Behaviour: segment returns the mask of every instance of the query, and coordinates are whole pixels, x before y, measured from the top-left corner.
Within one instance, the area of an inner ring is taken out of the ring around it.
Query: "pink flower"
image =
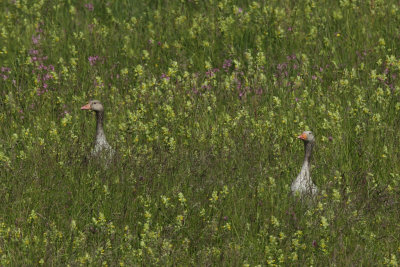
[[[40,38],[40,34],[36,36],[33,35],[32,38],[33,45],[34,43],[35,45],[39,43]]]
[[[85,6],[89,11],[93,11],[94,9],[94,5],[92,3],[89,3],[85,4]]]
[[[32,49],[30,49],[29,52],[31,55],[38,55],[38,50]]]
[[[161,79],[165,79],[168,80],[171,78],[164,73],[161,75]]]
[[[99,56],[89,56],[88,60],[91,66],[95,65],[96,62],[99,58]]]

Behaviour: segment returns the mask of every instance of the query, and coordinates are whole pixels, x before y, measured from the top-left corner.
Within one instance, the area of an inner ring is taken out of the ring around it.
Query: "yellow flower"
[[[213,191],[211,198],[209,199],[212,203],[216,203],[214,202],[218,201],[219,196],[218,198],[218,192],[217,191]]]
[[[329,225],[329,224],[327,220],[324,216],[321,216],[321,226],[326,229]]]
[[[146,219],[152,218],[150,217],[153,215],[150,215],[152,214],[147,211],[146,210],[144,215]]]

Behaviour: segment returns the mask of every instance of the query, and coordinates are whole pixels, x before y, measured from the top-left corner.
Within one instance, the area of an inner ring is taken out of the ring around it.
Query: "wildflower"
[[[96,62],[99,58],[99,56],[89,56],[88,60],[91,66],[95,65]]]
[[[171,199],[167,197],[163,195],[162,194],[161,199],[162,201],[165,206],[165,207],[169,207],[170,205],[169,200]]]
[[[129,72],[128,68],[125,68],[121,69],[121,76],[126,76]]]
[[[231,225],[228,221],[222,228],[225,230],[230,231],[231,229]]]
[[[340,197],[340,193],[337,189],[333,189],[332,196],[335,202],[339,202],[341,195]]]
[[[76,227],[76,222],[77,221],[73,220],[72,219],[71,224],[70,226],[72,231],[76,230],[77,226]]]
[[[227,72],[232,65],[232,60],[228,59],[226,61],[225,59],[222,67],[226,72]]]
[[[34,45],[35,43],[35,45],[39,43],[40,38],[40,34],[36,36],[34,34],[31,38]]]
[[[291,257],[293,261],[297,261],[298,260],[298,256],[297,252],[292,252]]]
[[[186,200],[182,192],[179,192],[178,195],[179,201],[183,206],[186,202]]]
[[[89,3],[85,4],[85,6],[89,11],[93,11],[94,9],[94,5],[92,3]]]
[[[206,213],[204,208],[202,208],[200,212],[200,216],[203,217],[205,216],[205,212]],[[399,247],[399,249],[400,249],[400,248]]]
[[[280,225],[279,221],[278,220],[275,216],[272,215],[271,218],[271,224],[276,227],[279,227]]]
[[[35,210],[32,210],[28,219],[29,224],[30,223],[34,222],[38,219],[37,212],[36,214]]]
[[[135,73],[137,76],[141,76],[143,73],[143,67],[141,65],[137,65],[135,68]]]
[[[210,199],[209,198],[210,202],[214,203],[217,202],[219,197],[218,196],[218,192],[217,191],[213,191],[211,198]]]
[[[170,78],[167,74],[163,73],[162,72],[161,79],[170,80]]]
[[[150,57],[150,55],[148,51],[146,50],[142,50],[142,59],[144,60],[148,60]]]
[[[150,212],[147,211],[146,210],[144,215],[146,219],[150,219],[152,216]]]
[[[280,232],[279,235],[279,240],[282,240],[286,238],[286,235],[282,232]]]
[[[183,215],[177,215],[176,220],[178,225],[182,225],[184,220],[184,219]]]
[[[321,216],[321,226],[326,229],[329,225],[329,224],[327,220],[324,216]]]

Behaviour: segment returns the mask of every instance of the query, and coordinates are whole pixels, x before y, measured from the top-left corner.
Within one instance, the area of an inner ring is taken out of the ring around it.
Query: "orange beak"
[[[81,110],[90,110],[91,109],[90,104],[90,103],[87,104],[81,107]]]
[[[306,133],[302,133],[302,134],[298,136],[299,139],[306,140],[307,138],[307,134]]]

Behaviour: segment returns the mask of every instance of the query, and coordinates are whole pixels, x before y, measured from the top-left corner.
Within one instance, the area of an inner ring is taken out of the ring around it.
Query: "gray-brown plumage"
[[[96,100],[90,100],[89,103],[81,107],[81,110],[90,110],[95,112],[96,116],[96,134],[95,138],[94,147],[91,152],[92,156],[101,157],[109,161],[110,161],[113,156],[115,152],[113,148],[108,144],[103,128],[104,108],[100,101]]]
[[[304,141],[304,145],[305,151],[305,155],[302,167],[300,172],[297,177],[293,182],[291,186],[291,190],[293,195],[297,195],[302,197],[305,196],[315,196],[318,192],[318,188],[313,182],[310,175],[310,163],[309,163],[313,147],[315,143],[315,139],[311,131],[304,131],[298,138]]]

